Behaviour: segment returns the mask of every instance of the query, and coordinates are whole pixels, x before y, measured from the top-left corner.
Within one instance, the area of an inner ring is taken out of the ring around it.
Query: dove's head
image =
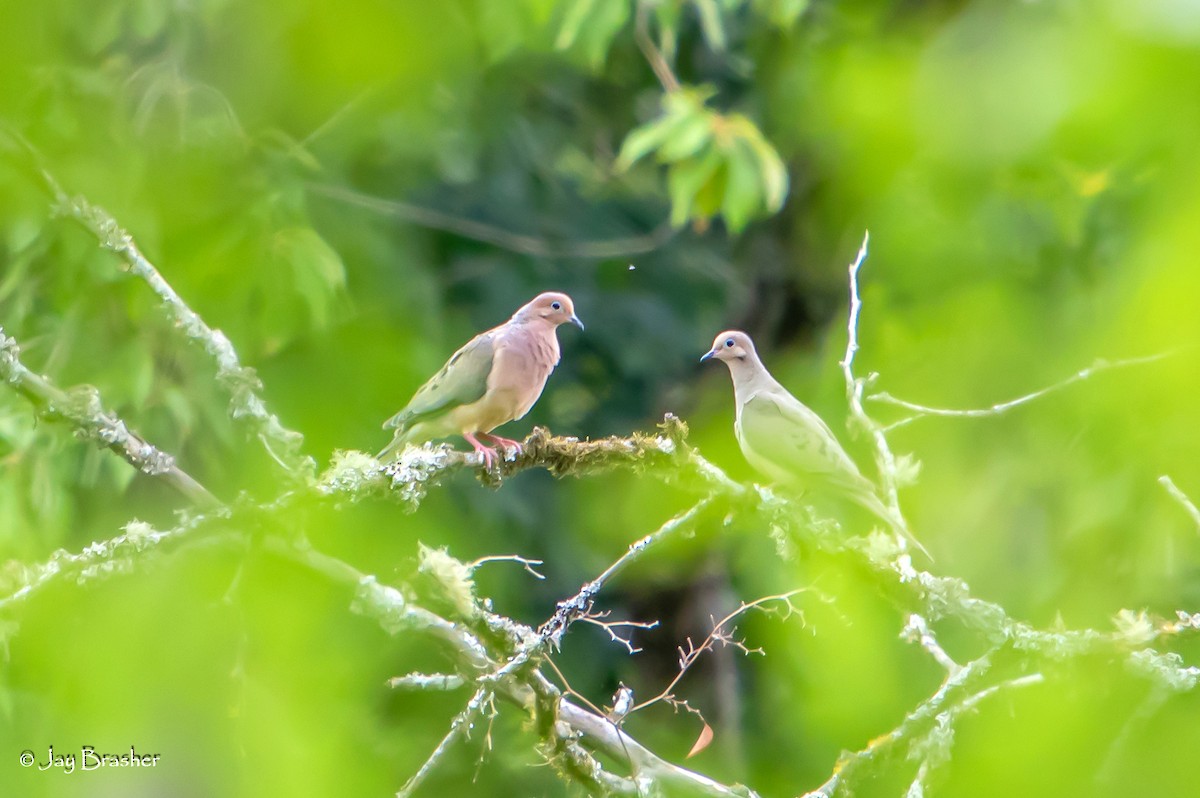
[[[580,319],[576,316],[572,300],[568,295],[558,292],[547,292],[540,294],[524,306],[515,314],[514,318],[519,320],[528,321],[536,319],[542,319],[554,326],[569,322],[574,324],[582,330],[584,326]]]
[[[701,357],[702,362],[711,359],[717,359],[726,362],[731,368],[738,363],[748,359],[752,361],[758,358],[752,341],[748,335],[742,331],[730,330],[721,333],[715,338],[711,350]]]

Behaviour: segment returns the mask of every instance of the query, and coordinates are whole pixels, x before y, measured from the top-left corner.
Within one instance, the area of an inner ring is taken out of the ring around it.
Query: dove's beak
[[[714,349],[709,351],[700,358],[700,362],[704,362],[709,360],[717,354],[717,350]]]
[[[584,330],[585,328],[584,324],[576,315],[572,314],[568,321],[580,328],[578,329]]]

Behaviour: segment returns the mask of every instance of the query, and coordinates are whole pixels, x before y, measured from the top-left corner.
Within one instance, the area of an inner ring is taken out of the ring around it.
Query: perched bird
[[[755,469],[774,481],[818,490],[853,501],[873,513],[903,534],[927,556],[928,552],[909,532],[903,521],[880,500],[872,483],[864,477],[823,420],[776,381],[762,363],[749,336],[742,331],[725,331],[716,337],[710,350],[700,360],[716,359],[725,362],[731,374],[735,395],[735,434],[744,456]]]
[[[376,456],[381,459],[391,456],[407,443],[461,434],[482,457],[485,465],[490,468],[498,455],[496,450],[479,441],[522,449],[520,442],[489,434],[498,426],[524,417],[540,396],[548,378],[561,358],[556,329],[561,323],[570,322],[583,329],[584,325],[575,314],[572,299],[564,293],[545,292],[521,307],[506,323],[478,335],[453,354],[441,370],[418,390],[405,408],[384,423],[383,428],[395,428],[394,439]]]

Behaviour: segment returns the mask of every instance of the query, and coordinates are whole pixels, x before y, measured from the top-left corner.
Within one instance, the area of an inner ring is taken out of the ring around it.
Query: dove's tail
[[[395,432],[393,438],[375,457],[378,461],[389,461],[409,444],[413,437],[411,428],[399,427]]]
[[[908,528],[907,522],[899,513],[886,506],[873,491],[864,490],[850,492],[850,498],[860,505],[888,523],[894,530],[898,532],[932,562],[934,558],[921,542],[916,538]]]

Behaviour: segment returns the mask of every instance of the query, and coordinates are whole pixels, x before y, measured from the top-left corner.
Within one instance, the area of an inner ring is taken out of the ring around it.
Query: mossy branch
[[[462,470],[475,469],[480,482],[497,489],[510,477],[528,469],[545,469],[556,477],[593,475],[620,468],[681,475],[689,471],[697,473],[708,465],[686,443],[687,425],[673,414],[667,414],[655,433],[634,433],[628,437],[615,436],[593,440],[554,436],[545,427],[536,427],[524,441],[522,453],[502,459],[493,469],[484,468],[479,454],[456,450],[445,443],[406,447],[394,460],[382,462],[365,453],[353,450],[336,452],[331,465],[319,478],[316,488],[319,494],[337,499],[356,501],[372,498],[387,498],[401,503],[414,512],[429,490],[447,476]]]

